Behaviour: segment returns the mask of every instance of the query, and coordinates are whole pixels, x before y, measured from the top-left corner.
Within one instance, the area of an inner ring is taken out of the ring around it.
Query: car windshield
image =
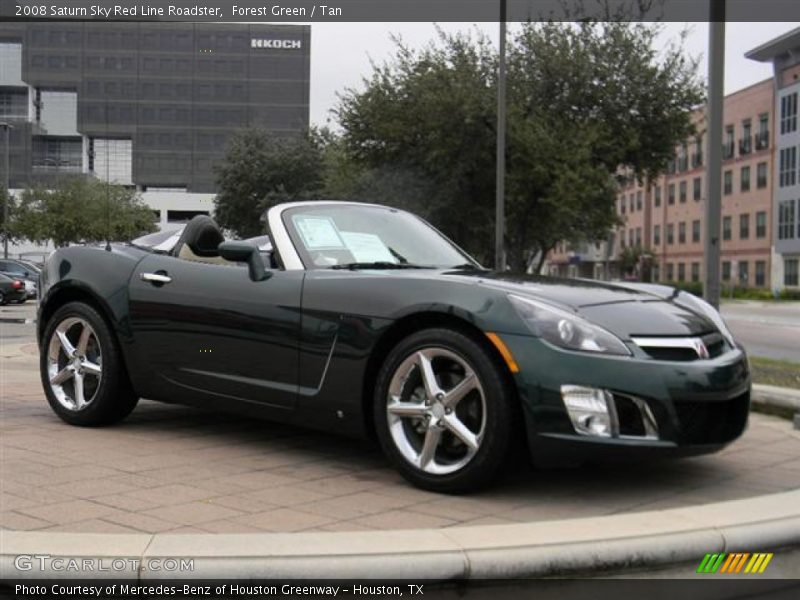
[[[370,268],[383,269],[406,268],[450,268],[468,265],[480,268],[475,261],[423,220],[411,214],[392,208],[370,205],[348,204],[329,204],[320,202],[319,206],[307,205],[293,207],[283,212],[284,224],[305,265],[309,268]]]

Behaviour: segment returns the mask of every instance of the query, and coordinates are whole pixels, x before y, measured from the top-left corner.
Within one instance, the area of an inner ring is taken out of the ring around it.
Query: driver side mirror
[[[219,244],[218,249],[220,256],[224,259],[233,262],[244,262],[248,264],[248,270],[251,280],[256,281],[262,281],[272,276],[266,270],[258,248],[248,242],[236,241],[229,241]]]

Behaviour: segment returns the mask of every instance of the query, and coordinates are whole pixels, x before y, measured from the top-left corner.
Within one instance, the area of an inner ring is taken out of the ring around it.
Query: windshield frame
[[[271,231],[275,230],[273,224],[279,223],[282,230],[286,234],[286,239],[291,245],[300,268],[304,270],[326,270],[332,267],[317,265],[313,262],[291,220],[292,214],[300,211],[304,208],[329,206],[374,209],[402,213],[418,221],[453,249],[463,259],[460,264],[472,264],[477,269],[482,269],[481,265],[471,256],[426,220],[413,213],[392,207],[370,203],[333,201],[313,201],[290,203],[276,206],[271,211],[269,217],[274,217],[273,211],[277,213],[278,220],[273,218],[268,219]],[[447,269],[451,267],[442,265],[419,265],[424,268],[432,268]],[[281,246],[277,243],[279,236],[275,236],[276,247],[282,256],[286,253],[281,251]],[[339,270],[346,270],[343,265],[336,265]],[[402,264],[398,264],[398,269],[406,269]]]

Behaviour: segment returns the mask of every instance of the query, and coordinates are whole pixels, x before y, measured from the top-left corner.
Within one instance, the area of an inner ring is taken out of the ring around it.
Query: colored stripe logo
[[[766,569],[773,556],[773,553],[718,553],[716,554],[706,554],[698,567],[696,572],[702,574],[762,574]]]

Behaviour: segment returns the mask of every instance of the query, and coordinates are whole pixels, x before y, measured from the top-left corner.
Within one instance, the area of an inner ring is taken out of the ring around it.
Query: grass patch
[[[791,388],[800,389],[800,364],[784,361],[755,357],[749,357],[752,373],[753,383],[770,385]]]

